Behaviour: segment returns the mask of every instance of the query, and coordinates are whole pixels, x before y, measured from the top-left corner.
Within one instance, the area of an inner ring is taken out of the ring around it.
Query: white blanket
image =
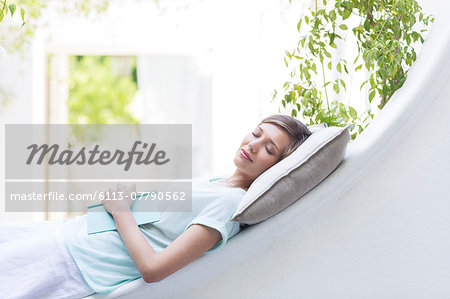
[[[82,277],[67,249],[64,240],[64,221],[47,221],[45,222],[32,222],[0,223],[0,293],[2,298],[81,298],[93,293]]]

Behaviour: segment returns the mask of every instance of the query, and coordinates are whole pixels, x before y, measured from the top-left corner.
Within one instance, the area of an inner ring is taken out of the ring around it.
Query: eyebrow
[[[269,138],[270,143],[274,145],[279,152],[280,152],[280,150],[273,140]],[[258,124],[257,128],[259,128],[264,134],[264,131]]]

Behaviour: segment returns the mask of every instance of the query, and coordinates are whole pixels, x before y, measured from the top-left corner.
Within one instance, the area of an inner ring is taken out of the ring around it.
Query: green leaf
[[[344,80],[340,79],[339,79],[341,84],[346,91],[346,86]]]
[[[333,86],[334,91],[337,93],[339,93],[340,89],[339,90],[339,86],[336,82]]]
[[[342,64],[338,63],[336,69],[337,67],[337,71],[340,73],[342,73],[341,65]]]
[[[335,40],[336,35],[334,32],[329,34],[330,40],[330,44],[334,44],[334,40]]]
[[[411,41],[411,39],[409,35],[407,35],[406,38],[407,45],[410,45]]]
[[[309,20],[308,16],[305,16],[304,18],[306,23],[309,24]]]
[[[305,69],[304,73],[307,80],[310,80],[311,76],[307,69]]]
[[[355,69],[355,71],[357,71],[362,68],[363,64],[358,65]]]
[[[363,82],[360,87],[360,90],[362,90],[363,86],[369,81],[367,80]]]
[[[0,23],[2,21],[4,17],[4,13],[3,10],[0,10]]]
[[[315,51],[312,44],[310,43],[308,43],[308,46],[310,51],[314,56],[315,52]]]
[[[367,18],[364,23],[364,28],[366,31],[370,31],[370,22],[368,18]]]
[[[339,24],[339,28],[343,30],[347,30],[348,28],[345,24],[341,24],[340,26]]]
[[[369,103],[370,101],[370,104],[375,96],[375,90],[373,90],[369,95]]]
[[[325,55],[326,56],[329,58],[331,58],[331,54],[327,51],[325,50],[323,51]]]
[[[392,76],[393,78],[397,72],[398,68],[397,65],[395,65],[394,70]]]
[[[349,113],[352,119],[355,119],[357,117],[357,113],[355,109],[353,107],[349,106]]]
[[[328,64],[328,69],[331,70],[332,68],[332,64],[331,60]]]
[[[25,11],[22,7],[20,10],[21,18],[24,23],[25,19],[24,21]]]
[[[336,49],[337,47],[338,46],[334,43],[330,43],[330,45],[331,47]]]
[[[302,39],[300,42],[302,46],[303,48],[304,46],[306,40],[307,39],[303,38]]]
[[[369,55],[366,55],[364,59],[366,64],[366,67],[369,68],[371,67],[372,63],[372,57],[369,53]]]
[[[291,113],[292,117],[297,117],[297,111],[298,110],[292,109]]]
[[[334,21],[336,18],[336,14],[334,10],[331,10],[329,14],[329,17],[332,18],[330,19]]]
[[[288,63],[285,57],[283,58],[285,63],[286,67],[288,67]]]
[[[16,10],[16,5],[14,4],[10,4],[9,7],[10,13],[11,11],[11,16],[13,16],[13,15]]]
[[[351,13],[352,12],[348,10],[344,10],[343,13],[343,20],[344,20],[350,17]]]
[[[302,19],[301,18],[297,25],[297,29],[299,33],[300,32]]]

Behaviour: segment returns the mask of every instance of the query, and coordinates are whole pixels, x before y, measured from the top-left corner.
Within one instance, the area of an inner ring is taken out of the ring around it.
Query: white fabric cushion
[[[350,137],[350,129],[351,125],[344,127],[327,127],[320,125],[310,129],[313,134],[290,155],[268,169],[253,182],[239,205],[232,218],[233,221],[238,221],[245,224],[255,224],[269,218],[282,210],[300,198],[317,185],[336,169],[343,159]]]
[[[308,127],[309,131],[312,133],[314,133],[318,131],[319,130],[323,129],[327,127],[327,124],[325,123],[320,123],[322,124],[317,124],[309,126]]]

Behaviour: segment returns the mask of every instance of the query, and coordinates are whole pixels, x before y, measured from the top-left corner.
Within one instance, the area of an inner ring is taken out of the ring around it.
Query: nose
[[[248,144],[248,146],[250,151],[253,152],[254,152],[254,148],[251,142]]]
[[[254,140],[248,143],[249,149],[250,151],[254,153],[255,152],[257,151],[258,147],[258,141],[256,140]]]

